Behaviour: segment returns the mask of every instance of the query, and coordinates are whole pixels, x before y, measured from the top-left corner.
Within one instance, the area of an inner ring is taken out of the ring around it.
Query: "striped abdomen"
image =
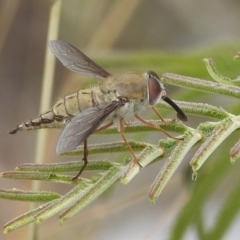
[[[46,113],[41,114],[36,118],[34,118],[19,125],[16,128],[9,132],[10,134],[14,134],[19,131],[24,130],[30,130],[44,128],[63,128],[68,121],[73,117],[85,109],[93,106],[95,103],[93,95],[93,89],[83,89],[85,90],[80,90],[72,94],[68,95],[63,98],[58,100],[54,106],[50,110],[45,112]]]

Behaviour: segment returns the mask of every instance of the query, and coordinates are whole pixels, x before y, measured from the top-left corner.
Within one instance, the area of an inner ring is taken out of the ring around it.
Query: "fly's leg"
[[[135,116],[139,121],[148,126],[159,130],[161,131],[170,138],[177,140],[184,140],[184,138],[178,138],[171,135],[166,131],[160,127],[156,124],[148,122],[141,118],[140,116],[136,115]]]
[[[72,178],[73,181],[77,179],[82,173],[83,171],[86,167],[88,163],[87,157],[88,157],[87,141],[88,140],[85,140],[84,143],[84,155],[82,160],[84,163],[79,172],[76,176]]]
[[[142,168],[141,164],[140,164],[138,159],[134,153],[126,138],[125,139],[124,130],[124,123],[125,123],[124,119],[120,119],[120,133],[129,150],[134,159],[134,162],[138,165],[139,165],[140,168]]]
[[[124,125],[129,126],[130,124],[131,123],[124,120],[122,121],[124,121]]]
[[[77,179],[82,173],[83,171],[86,167],[88,163],[87,156],[88,158],[88,151],[87,144],[87,140],[85,140],[84,143],[84,155],[82,160],[84,163],[79,172],[76,176],[72,178],[73,181]],[[96,133],[104,130],[108,128],[112,125],[113,125],[113,121],[111,121],[111,122],[97,129],[94,133]]]
[[[113,121],[111,121],[111,122],[97,129],[94,133],[97,133],[106,129],[113,125]]]
[[[163,123],[167,124],[168,122],[165,121],[156,109],[155,107],[152,107],[153,110],[157,115]]]

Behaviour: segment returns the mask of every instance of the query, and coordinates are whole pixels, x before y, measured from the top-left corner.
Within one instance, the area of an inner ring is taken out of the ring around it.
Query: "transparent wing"
[[[53,40],[48,42],[48,44],[51,50],[56,57],[61,61],[63,65],[72,71],[79,73],[86,76],[100,78],[100,79],[104,79],[112,75],[102,68],[92,60],[89,58],[79,50],[70,44],[66,42],[59,40]]]
[[[120,101],[118,102],[116,101],[109,104],[99,106],[90,108],[85,110],[73,118],[71,120],[66,126],[62,133],[58,142],[56,150],[57,154],[60,154],[68,152],[74,149],[86,140],[100,125],[113,111],[120,107],[124,105],[124,103]]]

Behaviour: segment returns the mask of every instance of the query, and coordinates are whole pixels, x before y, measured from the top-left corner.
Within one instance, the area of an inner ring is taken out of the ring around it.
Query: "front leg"
[[[184,140],[184,138],[181,138],[175,137],[171,135],[166,131],[156,124],[148,122],[147,121],[143,119],[139,116],[136,114],[135,116],[139,121],[148,126],[159,130],[161,131],[170,138],[177,140]]]
[[[134,159],[134,162],[138,165],[139,165],[140,168],[142,168],[141,164],[140,164],[138,159],[134,153],[124,134],[124,125],[125,121],[124,119],[120,119],[120,133],[123,139],[127,146],[127,147],[129,150]]]

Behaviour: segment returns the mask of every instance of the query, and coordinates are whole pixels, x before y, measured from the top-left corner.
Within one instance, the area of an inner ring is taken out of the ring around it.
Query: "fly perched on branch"
[[[57,154],[61,154],[71,151],[81,144],[84,143],[84,154],[83,158],[84,164],[77,175],[73,179],[78,178],[86,166],[88,162],[87,138],[92,134],[103,130],[118,122],[121,135],[129,150],[136,164],[140,165],[135,155],[124,134],[124,127],[127,123],[126,121],[134,117],[141,122],[146,125],[161,131],[171,138],[181,140],[181,138],[177,138],[172,136],[160,127],[141,118],[138,114],[147,107],[151,107],[163,122],[164,120],[154,107],[160,100],[164,100],[176,110],[178,118],[183,121],[187,121],[187,118],[183,111],[166,95],[166,91],[164,85],[160,80],[157,74],[152,71],[146,73],[130,72],[112,75],[98,65],[79,50],[70,44],[59,40],[54,40],[49,42],[49,46],[55,56],[61,61],[64,66],[73,71],[81,74],[87,76],[101,79],[98,86],[86,89],[82,89],[63,98],[57,101],[55,105],[48,111],[31,120],[24,122],[8,133],[14,134],[22,130],[28,130],[44,128],[56,128],[65,127],[58,142],[56,150]]]

